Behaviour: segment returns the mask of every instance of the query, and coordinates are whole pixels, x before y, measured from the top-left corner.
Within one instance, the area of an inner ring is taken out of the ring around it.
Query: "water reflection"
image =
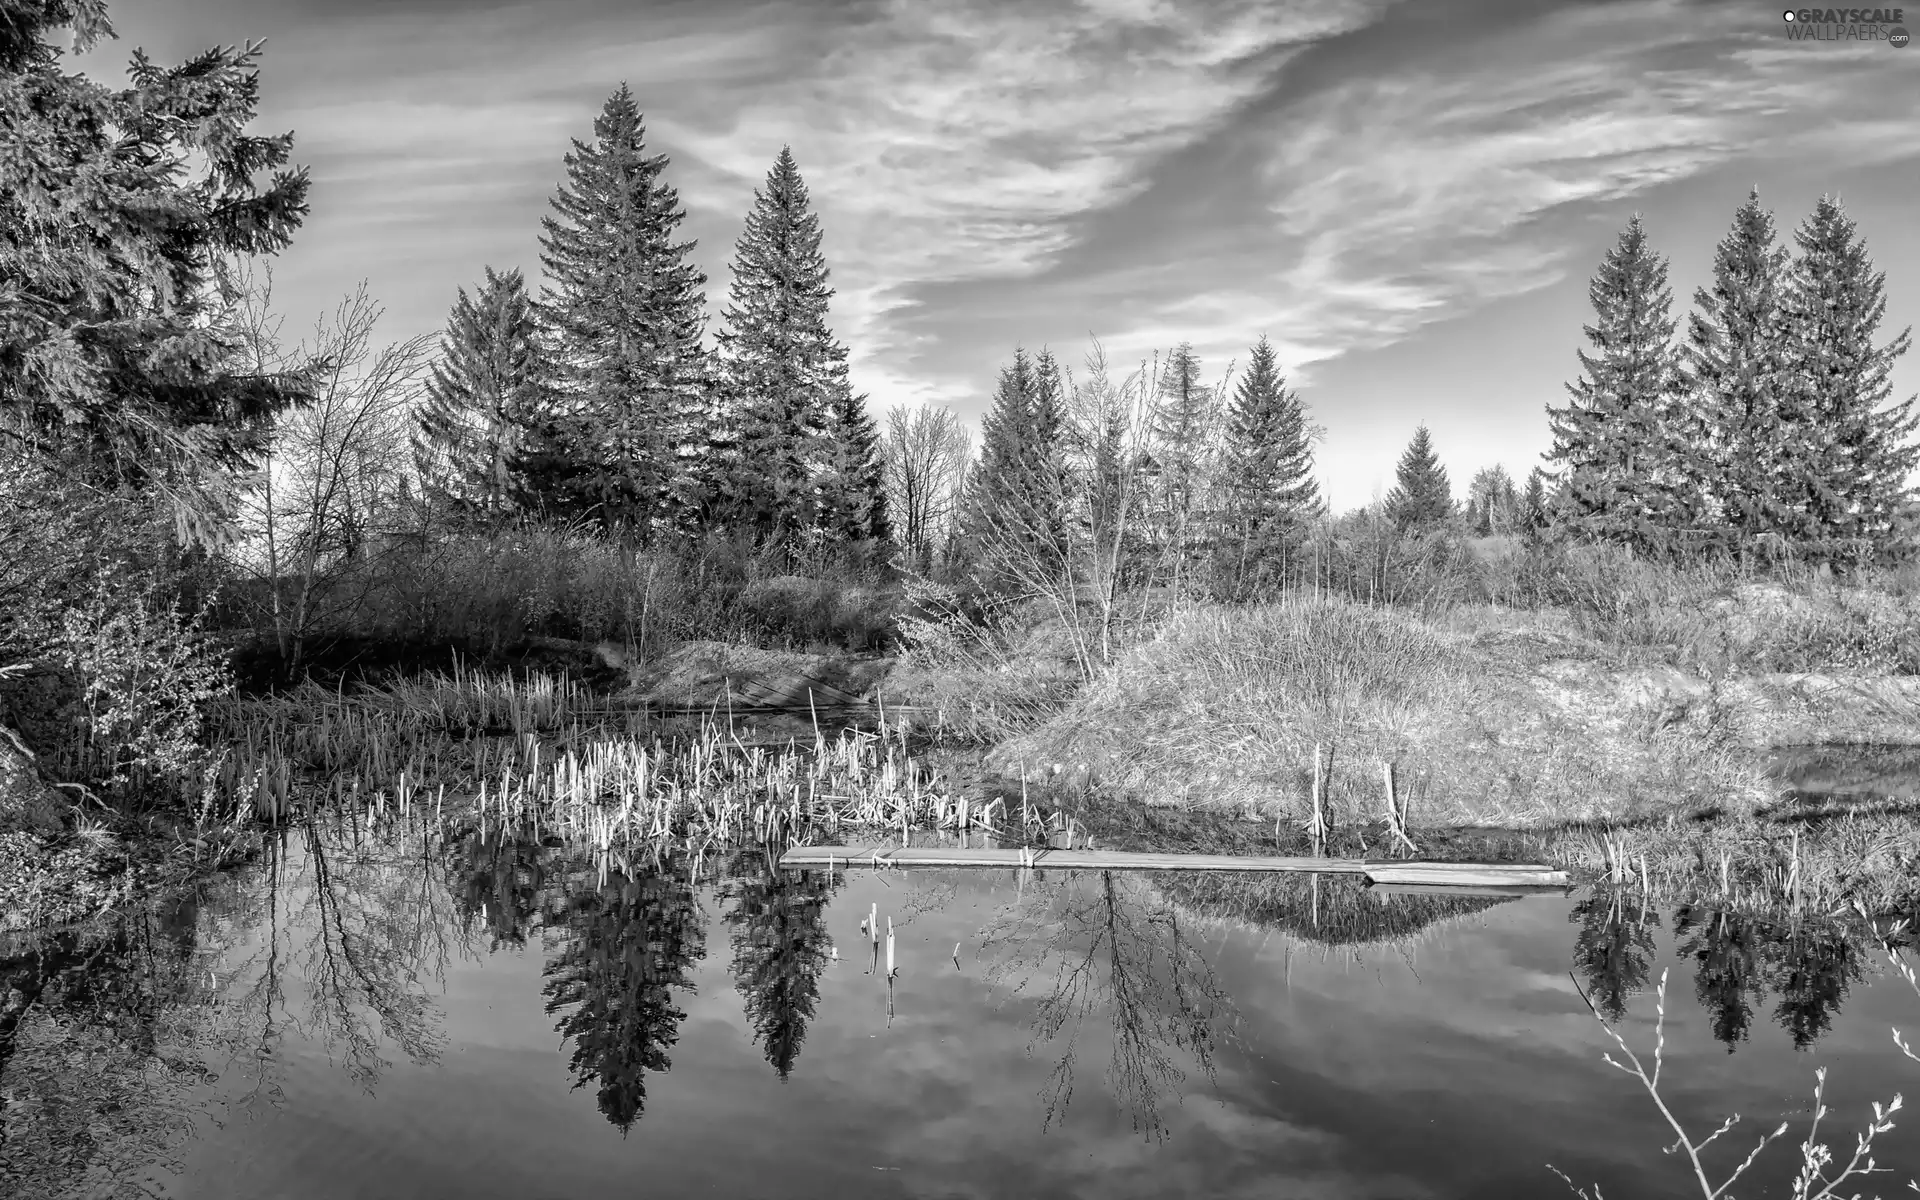
[[[446,842],[416,830],[384,837],[343,819],[287,830],[242,877],[82,928],[0,944],[0,1194],[34,1196],[128,1187],[166,1174],[193,1133],[286,1110],[307,1124],[388,1092],[393,1081],[454,1080],[450,1041],[473,1045],[473,1015],[450,1036],[448,1009],[473,1009],[474,980],[525,961],[527,1018],[542,1040],[521,1074],[478,1075],[488,1085],[583,1090],[582,1112],[602,1135],[664,1123],[680,1145],[694,1091],[742,1100],[745,1077],[719,1074],[730,1038],[756,1085],[789,1080],[803,1105],[903,1104],[874,1079],[931,1079],[957,1096],[1000,1097],[1006,1080],[969,1074],[1008,1035],[1038,1061],[1018,1094],[1040,1093],[1022,1119],[1060,1137],[1078,1090],[1096,1095],[1079,1129],[1106,1111],[1154,1143],[1202,1118],[1172,1116],[1182,1098],[1204,1089],[1257,1112],[1250,1084],[1288,1071],[1246,1065],[1279,1041],[1273,1008],[1280,972],[1259,950],[1268,937],[1346,957],[1383,947],[1390,962],[1454,924],[1477,925],[1509,901],[1487,897],[1387,895],[1348,881],[1245,873],[1158,875],[1102,872],[864,878],[779,870],[765,851],[604,861],[557,844],[479,836]],[[1637,1010],[1664,954],[1690,968],[1702,1023],[1729,1051],[1761,1041],[1769,1012],[1783,1043],[1807,1050],[1829,1037],[1876,947],[1832,923],[1757,920],[1694,905],[1659,911],[1631,893],[1548,901],[1555,946],[1540,975],[1572,970],[1602,1015],[1617,1022]],[[849,999],[882,984],[833,952],[833,933],[849,939],[875,896],[891,907],[902,936],[901,1026],[864,1026]],[[1612,1086],[1596,1056],[1568,1067],[1601,1093]],[[885,1053],[947,1064],[915,1076]],[[351,1086],[345,1097],[323,1096],[315,1070]],[[930,972],[964,936],[966,964]],[[667,1072],[691,1085],[659,1102]],[[1448,949],[1483,947],[1469,930]],[[934,1031],[960,1048],[934,1050]],[[1232,995],[1257,998],[1243,1014]]]
[[[625,1133],[645,1112],[647,1074],[670,1070],[670,1054],[686,1015],[674,993],[693,991],[693,965],[705,956],[705,915],[690,883],[690,870],[680,856],[669,854],[639,866],[613,867],[590,882],[591,864],[575,862],[564,883],[564,905],[551,927],[544,987],[547,1014],[561,1016],[555,1029],[572,1043],[570,1065],[577,1087],[596,1085],[600,1112]]]
[[[1058,1057],[1043,1092],[1044,1128],[1063,1116],[1071,1099],[1081,1025],[1093,1016],[1103,1018],[1110,1033],[1111,1055],[1105,1076],[1111,1094],[1130,1114],[1136,1131],[1157,1137],[1164,1132],[1158,1115],[1162,1098],[1186,1079],[1179,1055],[1190,1057],[1198,1073],[1212,1079],[1216,1024],[1232,1017],[1232,1004],[1195,939],[1196,925],[1141,875],[1100,871],[1024,889],[1021,900],[994,917],[982,932],[982,948],[992,964],[987,977],[1009,995],[1034,1001],[1033,1035]]]
[[[813,871],[781,872],[771,850],[757,849],[736,854],[722,894],[727,905],[725,920],[731,931],[731,972],[757,1045],[782,1081],[791,1075],[819,1001],[820,978],[828,965],[831,942],[826,919],[829,900],[836,889],[824,873]]]

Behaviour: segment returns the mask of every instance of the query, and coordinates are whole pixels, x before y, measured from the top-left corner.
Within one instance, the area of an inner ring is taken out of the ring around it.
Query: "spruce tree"
[[[1578,351],[1583,376],[1568,386],[1569,404],[1548,409],[1554,441],[1548,460],[1566,464],[1558,520],[1568,531],[1587,538],[1625,544],[1643,551],[1666,550],[1673,532],[1693,525],[1698,509],[1684,462],[1675,329],[1665,258],[1651,248],[1638,214],[1633,216],[1588,286],[1596,321],[1583,329],[1595,352]]]
[[[989,571],[1004,578],[1008,558],[1024,568],[1058,569],[1067,550],[1061,402],[1057,389],[1058,371],[1044,351],[1038,361],[1017,347],[1012,363],[1002,369],[992,406],[982,422],[980,453],[968,477],[965,499],[968,535],[978,548],[1003,565]]]
[[[1684,350],[1684,370],[1697,420],[1687,440],[1697,448],[1686,471],[1698,481],[1724,535],[1743,550],[1759,535],[1790,532],[1799,525],[1789,509],[1799,445],[1809,433],[1789,404],[1790,364],[1781,305],[1787,264],[1786,249],[1776,246],[1772,216],[1760,206],[1757,187],[1737,212],[1731,229],[1716,249],[1713,286],[1697,289]]]
[[[60,463],[95,487],[119,483],[158,490],[172,501],[183,533],[205,539],[226,529],[220,498],[233,473],[257,465],[274,413],[311,398],[315,380],[310,370],[263,377],[241,365],[233,319],[238,295],[225,263],[284,249],[308,212],[306,169],[287,170],[293,135],[249,136],[259,97],[258,49],[208,49],[177,67],[159,67],[138,50],[132,55],[127,88],[115,90],[61,69],[63,30],[79,53],[114,35],[104,4],[95,0],[14,0],[0,5],[0,192],[0,434],[46,463]]]
[[[1844,548],[1849,557],[1891,546],[1914,502],[1907,479],[1920,462],[1920,449],[1912,440],[1917,421],[1914,397],[1888,407],[1891,366],[1911,345],[1910,327],[1881,347],[1873,342],[1885,312],[1885,273],[1875,270],[1863,240],[1837,200],[1824,196],[1794,235],[1800,252],[1792,266],[1783,309],[1792,372],[1784,401],[1795,416],[1796,441],[1786,449],[1793,467],[1783,505],[1798,521],[1788,535],[1827,554]]]
[[[667,156],[646,153],[644,120],[624,83],[608,100],[594,123],[593,145],[576,140],[564,160],[567,177],[552,200],[553,214],[542,219],[541,258],[548,280],[541,304],[558,393],[551,413],[538,429],[529,459],[530,485],[548,510],[566,516],[591,513],[599,522],[643,541],[664,530],[691,524],[699,507],[694,458],[701,441],[709,373],[702,342],[705,277],[690,259],[695,243],[672,240],[685,215],[676,190],[663,180]]]
[[[544,370],[537,344],[537,326],[521,273],[516,269],[500,275],[487,266],[484,284],[473,297],[462,287],[449,318],[440,361],[434,365],[414,440],[415,457],[424,479],[458,508],[495,521],[514,510],[520,491],[520,446],[526,430],[539,418],[544,394]]]
[[[1385,498],[1385,516],[1401,532],[1428,532],[1439,530],[1454,513],[1448,475],[1434,453],[1428,428],[1422,422],[1397,464],[1396,485]]]
[[[727,399],[726,429],[737,447],[737,467],[728,474],[729,515],[762,536],[789,539],[818,524],[844,536],[871,521],[852,514],[873,512],[877,494],[860,491],[872,483],[866,452],[878,445],[873,423],[850,392],[846,351],[828,329],[829,273],[821,250],[822,232],[790,148],[783,148],[756,198],[736,247],[725,330],[718,339]],[[842,435],[866,442],[854,446],[837,441]],[[821,494],[821,486],[842,489],[833,495]]]
[[[1305,521],[1321,511],[1322,503],[1313,475],[1312,432],[1297,394],[1287,388],[1270,341],[1263,335],[1250,354],[1248,371],[1238,385],[1225,413],[1223,447],[1223,566],[1230,558],[1235,577],[1255,572],[1297,544]]]
[[[867,396],[854,394],[842,384],[829,412],[828,439],[829,455],[817,489],[818,499],[817,524],[833,543],[858,547],[868,559],[884,555],[893,535],[886,502],[885,458],[877,425],[867,406]]]

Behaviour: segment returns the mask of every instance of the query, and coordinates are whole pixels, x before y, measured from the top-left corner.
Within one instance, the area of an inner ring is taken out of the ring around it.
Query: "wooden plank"
[[[1368,890],[1384,900],[1393,896],[1516,898],[1543,896],[1563,896],[1567,888],[1556,886],[1470,886],[1446,884],[1372,884]]]
[[[1247,856],[1065,849],[1049,849],[1036,855],[1036,865],[1054,869],[1224,871],[1267,871],[1332,874],[1364,874],[1368,866],[1361,860],[1305,857]]]
[[[1379,885],[1467,887],[1566,887],[1567,873],[1539,865],[1372,861],[1334,858],[1212,855],[1047,848],[878,847],[869,845],[791,847],[781,858],[782,867],[834,866],[843,868],[928,866],[1031,867],[1058,869],[1216,871],[1266,871],[1360,875]]]
[[[1458,886],[1524,886],[1563,887],[1569,884],[1567,872],[1537,865],[1429,863],[1371,863],[1366,872],[1370,880],[1377,885],[1394,884]]]

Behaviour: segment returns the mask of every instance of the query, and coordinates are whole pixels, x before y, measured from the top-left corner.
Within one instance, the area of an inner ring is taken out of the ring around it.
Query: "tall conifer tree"
[[[1757,187],[1736,213],[1732,227],[1716,248],[1712,286],[1697,289],[1684,350],[1684,369],[1697,424],[1689,440],[1697,449],[1689,469],[1717,514],[1717,525],[1739,547],[1749,546],[1757,535],[1788,532],[1797,524],[1790,512],[1793,474],[1807,430],[1789,402],[1790,363],[1781,304],[1787,266],[1786,249],[1776,246],[1773,218],[1760,204]]]
[[[1684,437],[1667,261],[1650,246],[1639,216],[1633,216],[1588,286],[1596,321],[1583,329],[1595,352],[1578,351],[1584,375],[1568,386],[1569,404],[1548,409],[1554,440],[1549,460],[1565,464],[1559,523],[1579,536],[1629,545],[1644,551],[1667,549],[1673,532],[1696,522],[1698,506],[1683,459]]]
[[[1784,505],[1797,522],[1789,536],[1827,551],[1843,550],[1851,556],[1891,546],[1912,509],[1914,496],[1906,481],[1920,461],[1913,397],[1889,406],[1891,365],[1912,345],[1910,327],[1880,347],[1873,342],[1885,312],[1885,273],[1874,269],[1863,240],[1837,200],[1824,196],[1794,235],[1800,252],[1792,266],[1784,304],[1785,330],[1793,371],[1785,399],[1798,418],[1799,441],[1790,448],[1794,467]]]
[[[1226,533],[1222,562],[1231,559],[1236,577],[1260,572],[1299,541],[1305,521],[1322,511],[1321,497],[1313,474],[1312,432],[1297,394],[1287,387],[1271,343],[1264,335],[1252,349],[1247,370],[1227,406],[1224,419],[1222,523]]]
[[[1453,514],[1453,504],[1448,476],[1433,450],[1428,427],[1422,422],[1397,464],[1396,485],[1385,499],[1385,515],[1396,528],[1404,532],[1427,532],[1439,529]]]
[[[594,513],[600,522],[644,541],[662,530],[689,524],[699,507],[695,459],[707,410],[708,366],[702,344],[705,276],[690,259],[695,243],[673,240],[685,214],[676,191],[663,178],[667,157],[646,153],[644,120],[624,83],[595,120],[593,145],[576,140],[564,160],[568,177],[552,200],[553,214],[542,219],[541,258],[548,280],[542,304],[559,393],[530,462],[534,485],[550,510],[565,514]]]
[[[737,446],[737,465],[728,478],[731,518],[766,536],[790,539],[805,529],[820,525],[843,537],[862,527],[870,537],[875,514],[886,522],[871,463],[877,448],[877,430],[849,385],[846,350],[828,328],[829,274],[821,249],[822,231],[790,148],[783,147],[756,198],[736,247],[725,330],[718,338],[726,392],[725,428]]]
[[[1062,399],[1058,392],[1059,371],[1045,351],[1037,359],[1017,347],[1012,363],[1002,369],[992,407],[982,422],[980,454],[968,477],[966,502],[968,537],[991,556],[1013,555],[1051,568],[1061,564],[1067,548]]]
[[[493,520],[515,509],[521,490],[521,440],[540,414],[544,396],[544,370],[537,343],[537,324],[518,269],[499,274],[487,267],[484,286],[472,297],[461,287],[444,336],[441,360],[434,365],[414,440],[415,456],[424,478],[458,506]]]

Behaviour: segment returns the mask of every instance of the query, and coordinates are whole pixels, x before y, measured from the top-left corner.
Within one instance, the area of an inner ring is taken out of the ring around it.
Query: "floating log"
[[[1566,872],[1541,865],[1386,861],[1314,857],[1245,856],[1114,851],[1081,849],[848,846],[791,847],[781,858],[782,867],[1019,867],[1112,870],[1257,871],[1359,875],[1378,885],[1565,888],[1569,882]]]

